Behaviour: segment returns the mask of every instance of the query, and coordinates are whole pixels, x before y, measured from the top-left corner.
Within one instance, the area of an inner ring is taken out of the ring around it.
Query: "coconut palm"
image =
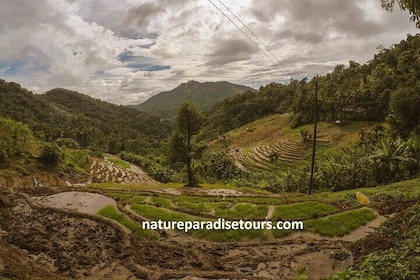
[[[391,138],[386,138],[381,140],[381,145],[377,147],[375,153],[371,156],[369,158],[371,161],[376,182],[381,183],[398,179],[403,178],[408,166],[416,162],[407,151],[408,142],[403,141],[400,137],[393,141]]]

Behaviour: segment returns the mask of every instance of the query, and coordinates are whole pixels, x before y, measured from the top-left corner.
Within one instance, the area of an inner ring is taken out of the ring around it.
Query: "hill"
[[[225,81],[219,82],[206,82],[202,83],[195,81],[190,81],[186,83],[183,83],[174,89],[170,91],[160,93],[152,97],[143,103],[133,107],[141,111],[155,114],[159,114],[166,117],[170,117],[175,114],[177,109],[181,103],[188,100],[197,105],[202,110],[209,110],[216,102],[247,91],[256,91],[253,89],[245,86],[233,84]]]
[[[145,154],[153,145],[154,149],[162,139],[169,135],[170,125],[158,118],[131,108],[110,104],[79,93],[62,89],[54,89],[42,95],[36,95],[23,88],[18,84],[0,80],[0,97],[2,101],[0,105],[0,117],[6,118],[26,124],[33,132],[35,137],[45,141],[53,141],[59,138],[69,138],[77,142],[80,147],[84,148],[88,147],[96,151],[118,153],[123,150]]]
[[[283,170],[310,162],[311,148],[312,141],[303,141],[301,130],[312,131],[313,125],[305,125],[298,128],[292,128],[288,125],[290,114],[279,114],[275,115],[270,115],[233,130],[226,132],[222,138],[210,142],[209,149],[213,151],[218,151],[225,150],[229,156],[233,159],[238,167],[245,170],[263,170],[268,171]],[[344,126],[323,122],[319,122],[317,131],[318,147],[318,156],[328,154],[338,149],[352,146],[356,144],[359,139],[359,134],[361,129],[368,131],[381,123],[371,122],[355,122]]]
[[[331,73],[311,79],[292,80],[287,84],[272,83],[262,87],[257,91],[234,96],[217,103],[208,114],[208,122],[206,130],[211,135],[228,131],[269,115],[279,113],[291,113],[290,125],[294,127],[313,122],[313,99],[315,88],[318,88],[318,119],[328,122],[343,121],[375,121],[382,122],[388,119],[396,132],[406,138],[412,131],[420,133],[420,99],[418,95],[420,88],[418,81],[420,77],[420,52],[420,33],[414,36],[407,34],[407,39],[389,48],[381,47],[373,59],[362,65],[354,61],[349,61],[348,65],[337,65]]]

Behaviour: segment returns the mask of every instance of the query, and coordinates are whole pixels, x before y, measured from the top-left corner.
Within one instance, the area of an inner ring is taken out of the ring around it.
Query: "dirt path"
[[[271,219],[273,215],[275,210],[275,206],[273,205],[269,205],[268,208],[267,214],[265,218],[265,220],[271,220]]]

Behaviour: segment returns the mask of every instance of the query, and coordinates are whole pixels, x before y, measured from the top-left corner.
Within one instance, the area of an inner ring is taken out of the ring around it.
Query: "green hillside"
[[[170,91],[160,93],[152,97],[143,103],[133,107],[141,111],[142,111],[154,114],[159,114],[166,117],[171,117],[175,115],[177,109],[181,103],[187,100],[197,105],[202,110],[209,110],[216,102],[247,91],[255,91],[252,89],[245,86],[233,84],[225,81],[221,82],[206,82],[202,83],[195,81],[190,81],[186,83],[183,83],[174,89]]]
[[[333,71],[323,76],[318,76],[311,79],[291,80],[288,84],[270,83],[256,91],[234,96],[217,103],[208,114],[208,121],[206,129],[209,134],[222,133],[237,128],[266,116],[278,113],[291,113],[290,125],[294,127],[313,122],[314,114],[314,94],[316,87],[318,94],[318,118],[323,121],[334,122],[338,120],[342,122],[355,121],[389,121],[396,133],[406,137],[413,131],[420,132],[420,99],[418,93],[420,89],[420,34],[413,36],[408,34],[407,39],[389,48],[381,48],[373,59],[362,65],[354,61],[349,61],[348,65],[337,65]]]
[[[60,89],[54,89],[42,95],[35,95],[15,83],[9,83],[0,79],[0,117],[6,118],[26,124],[33,132],[36,137],[44,141],[52,141],[62,138],[72,139],[77,142],[80,147],[84,148],[88,147],[93,150],[100,152],[107,152],[118,153],[123,150],[144,153],[156,148],[158,141],[168,136],[170,131],[170,124],[160,119],[128,107],[118,106],[101,101],[76,92]]]

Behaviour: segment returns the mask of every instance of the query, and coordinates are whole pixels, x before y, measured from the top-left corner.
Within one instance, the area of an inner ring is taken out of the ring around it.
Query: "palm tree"
[[[397,179],[403,178],[408,165],[417,161],[407,153],[407,146],[409,145],[400,138],[397,138],[394,142],[391,138],[381,139],[381,145],[376,150],[375,154],[369,157],[374,168],[374,175],[377,183],[381,183]]]

